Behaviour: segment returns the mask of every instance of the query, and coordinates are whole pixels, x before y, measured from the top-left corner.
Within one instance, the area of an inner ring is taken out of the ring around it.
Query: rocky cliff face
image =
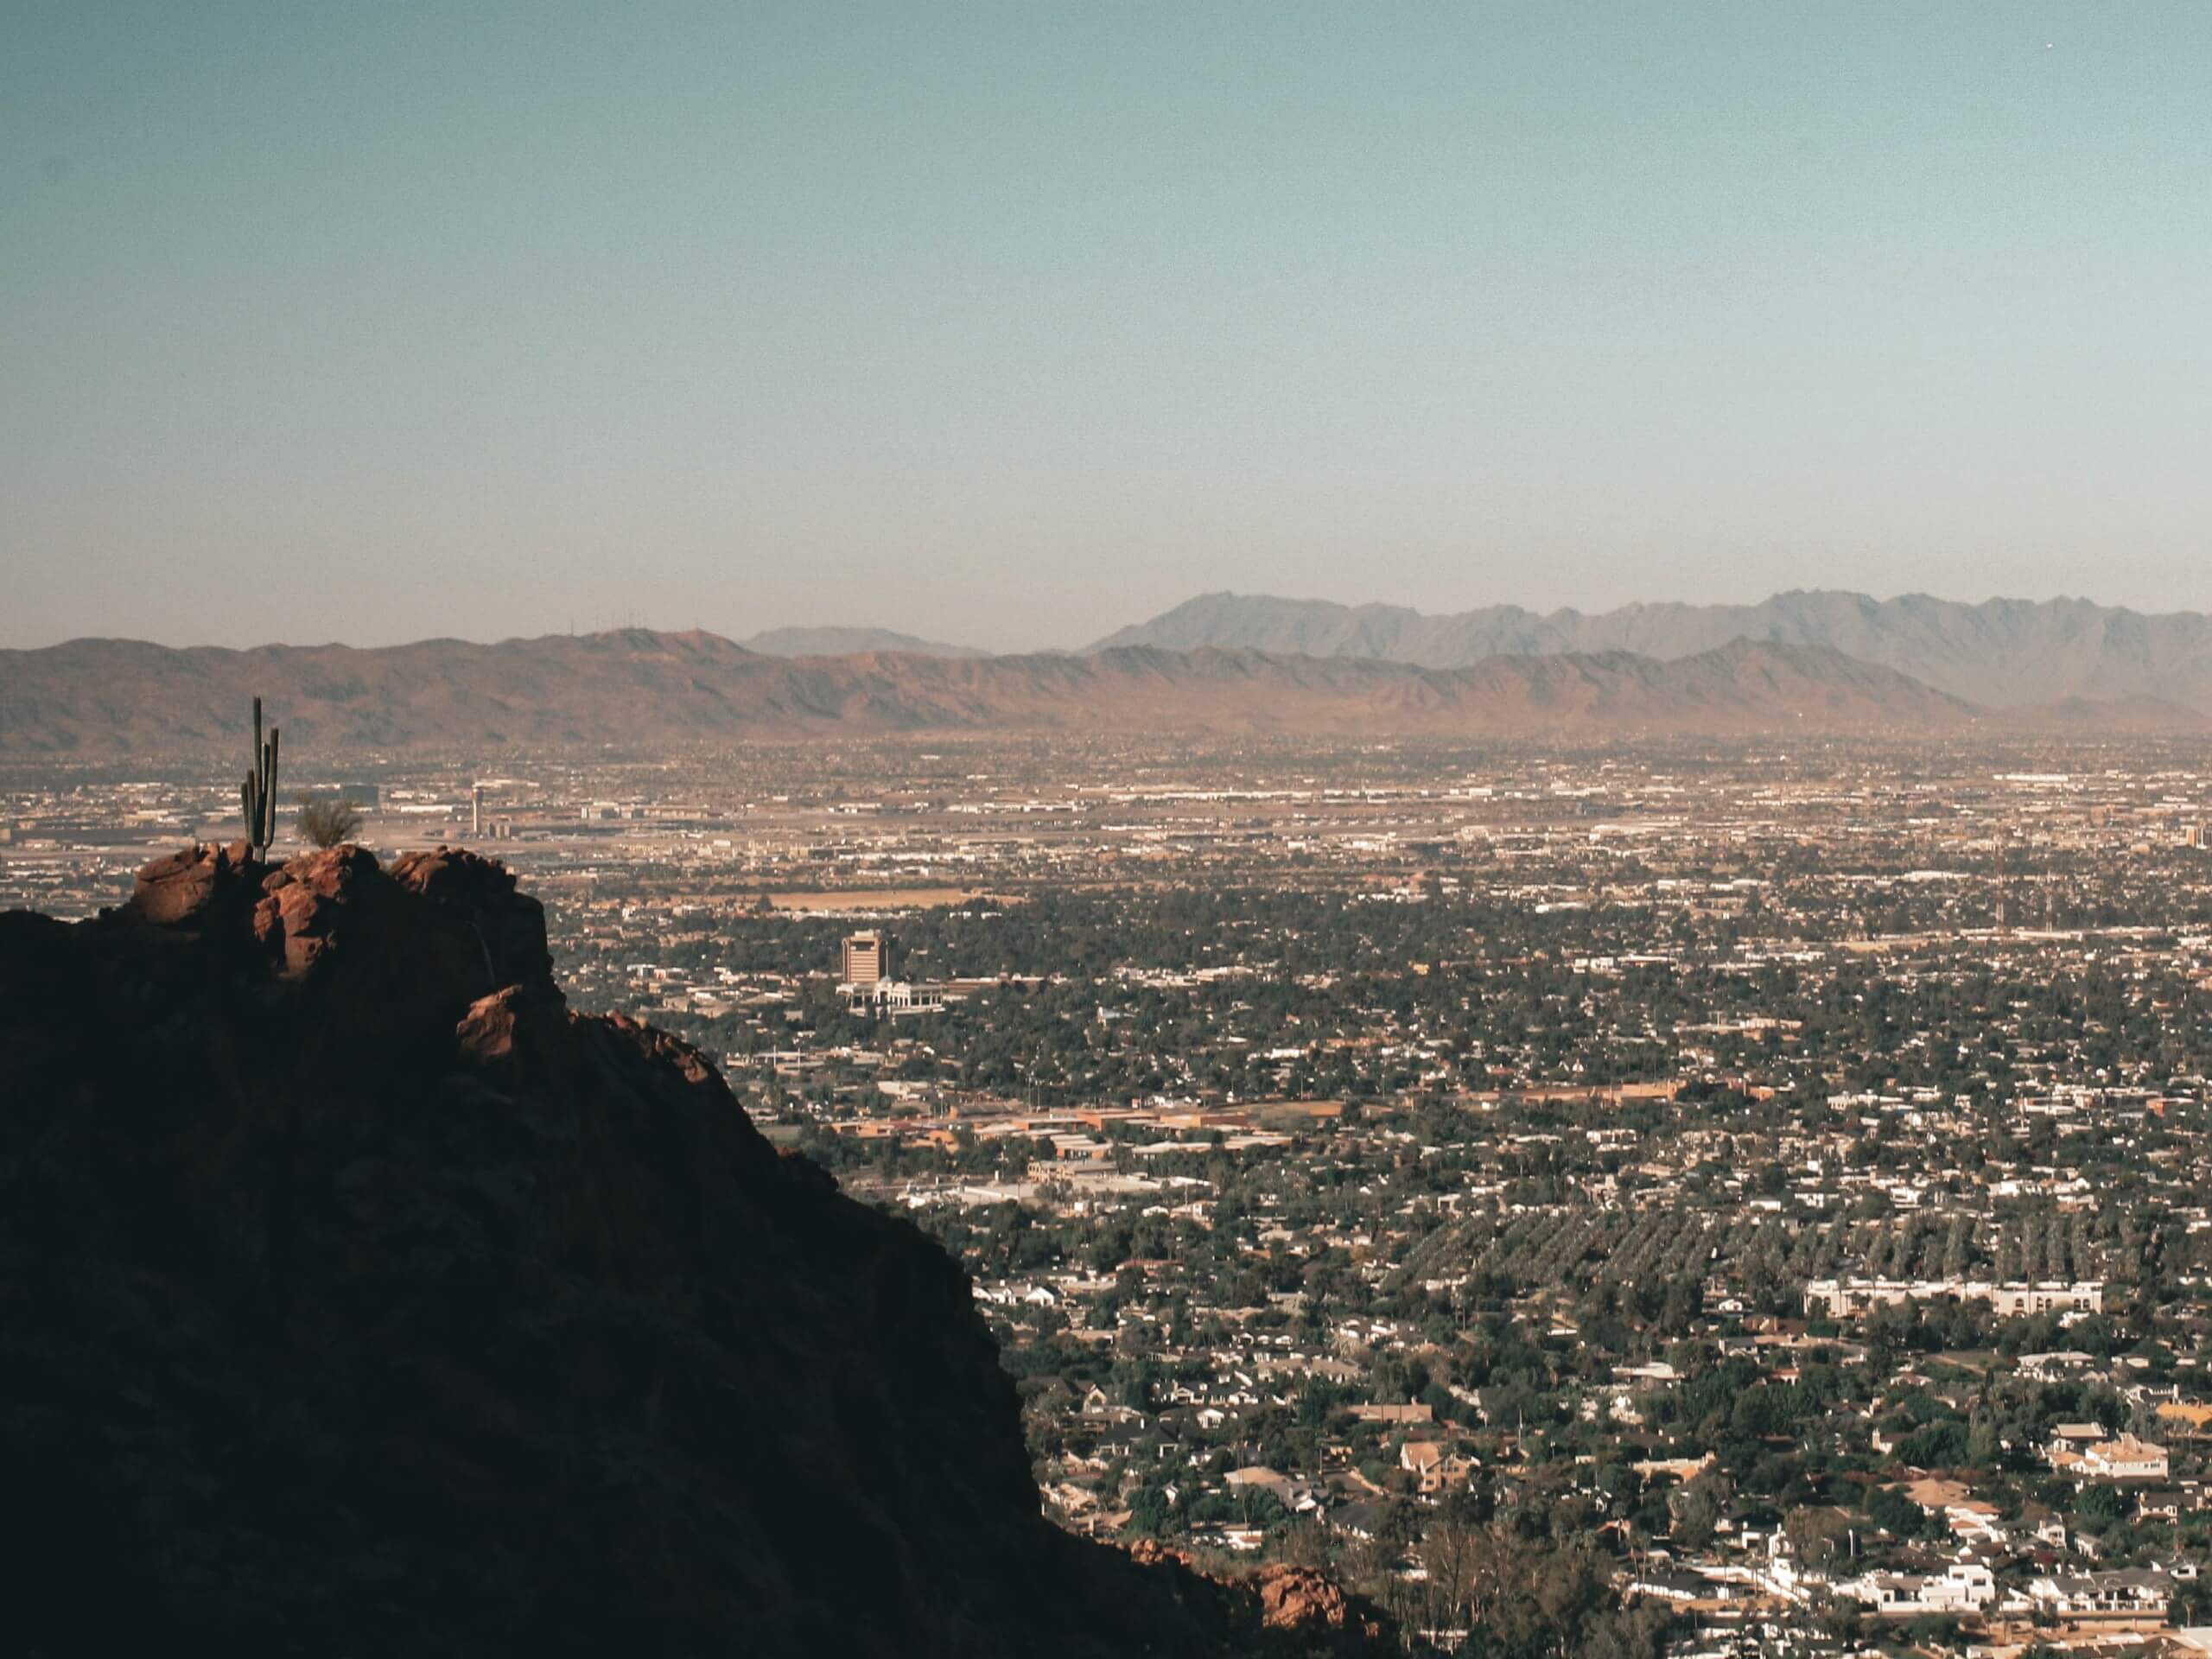
[[[843,1198],[814,1166],[775,1153],[698,1053],[636,1021],[573,1014],[552,982],[541,911],[497,864],[445,850],[379,863],[354,848],[262,867],[238,848],[192,849],[148,868],[126,906],[76,927],[18,912],[0,918],[0,1446],[22,1534],[11,1556],[13,1647],[34,1654],[224,1646],[244,1652],[473,1654],[516,1650],[906,1655],[1364,1650],[1369,1616],[1303,1580],[1237,1591],[1060,1535],[1039,1517],[1010,1388],[957,1265],[911,1227]]]

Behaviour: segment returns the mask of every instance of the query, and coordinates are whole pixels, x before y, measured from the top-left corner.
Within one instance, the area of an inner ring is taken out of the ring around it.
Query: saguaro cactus
[[[247,839],[253,855],[261,859],[273,842],[276,826],[276,780],[278,763],[279,730],[271,725],[264,743],[262,734],[263,717],[262,700],[257,696],[252,702],[255,766],[244,779],[241,795]]]

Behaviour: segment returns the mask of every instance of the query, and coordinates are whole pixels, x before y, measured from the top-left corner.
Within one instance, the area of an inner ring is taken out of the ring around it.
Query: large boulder
[[[174,926],[200,921],[227,901],[236,903],[247,896],[265,868],[253,860],[248,844],[242,841],[224,846],[195,843],[148,864],[138,873],[133,893],[126,907],[134,918],[152,925]]]

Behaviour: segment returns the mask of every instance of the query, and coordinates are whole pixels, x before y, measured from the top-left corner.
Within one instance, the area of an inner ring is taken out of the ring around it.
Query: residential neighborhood
[[[1250,745],[1194,758],[1107,742],[1045,753],[983,743],[908,761],[855,747],[796,765],[760,751],[650,766],[502,758],[496,769],[388,768],[323,782],[360,803],[372,842],[476,842],[507,861],[545,904],[560,976],[580,1006],[647,1017],[701,1047],[767,1135],[953,1251],[1019,1395],[1041,1503],[1067,1529],[1126,1543],[1146,1538],[1218,1564],[1325,1563],[1440,1649],[1549,1597],[1576,1607],[1577,1650],[1703,1655],[2211,1651],[2212,1591],[2198,1575],[2212,1541],[2212,868],[2198,830],[2212,785],[2183,755],[2058,745],[1570,751]],[[222,803],[184,782],[55,772],[13,779],[0,812],[5,901],[84,914],[150,844],[219,830]]]

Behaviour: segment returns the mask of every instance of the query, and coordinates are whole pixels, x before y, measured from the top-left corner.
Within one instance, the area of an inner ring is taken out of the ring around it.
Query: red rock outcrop
[[[1330,1574],[1315,1568],[1279,1562],[1264,1565],[1247,1579],[1223,1580],[1203,1575],[1188,1553],[1146,1540],[1136,1542],[1128,1553],[1139,1564],[1166,1573],[1179,1583],[1185,1598],[1213,1599],[1230,1618],[1294,1643],[1297,1650],[1311,1654],[1363,1654],[1401,1650],[1379,1609],[1350,1594]],[[1268,1637],[1247,1632],[1246,1643],[1264,1645]]]
[[[189,921],[243,895],[257,881],[265,868],[251,859],[250,848],[242,840],[225,847],[195,844],[149,864],[138,874],[129,909],[136,918],[157,925],[171,925]]]
[[[1263,1624],[1271,1629],[1289,1630],[1313,1629],[1332,1630],[1362,1630],[1365,1634],[1380,1637],[1380,1626],[1365,1619],[1357,1619],[1343,1587],[1324,1572],[1277,1562],[1262,1568],[1252,1582],[1261,1599]]]

